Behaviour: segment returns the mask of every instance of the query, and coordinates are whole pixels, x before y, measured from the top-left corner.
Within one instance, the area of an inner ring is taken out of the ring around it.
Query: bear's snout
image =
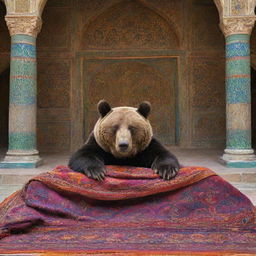
[[[126,128],[128,127],[120,127],[116,133],[115,154],[113,151],[114,155],[118,155],[120,157],[127,157],[131,155],[133,150],[132,145],[132,137],[130,131]]]
[[[118,144],[120,150],[123,152],[124,152],[128,149],[129,145],[129,143],[124,141],[123,142],[119,142],[119,146]]]

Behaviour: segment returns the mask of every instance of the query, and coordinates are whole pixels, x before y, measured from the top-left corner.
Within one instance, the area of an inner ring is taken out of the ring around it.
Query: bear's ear
[[[150,112],[151,108],[151,104],[149,102],[145,101],[141,103],[138,108],[137,111],[139,113],[146,118],[147,118]]]
[[[111,111],[111,107],[108,102],[104,100],[101,100],[99,101],[97,107],[98,105],[98,112],[100,113],[101,117],[103,117],[108,113]]]

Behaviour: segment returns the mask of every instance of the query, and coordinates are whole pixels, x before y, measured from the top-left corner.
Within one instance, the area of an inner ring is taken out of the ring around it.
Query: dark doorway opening
[[[251,69],[251,103],[251,110],[252,126],[251,125],[252,133],[252,147],[255,148],[256,146],[256,71],[252,66]]]
[[[8,120],[9,100],[9,79],[10,69],[8,66],[0,75],[0,122],[0,148],[7,148],[8,146]]]

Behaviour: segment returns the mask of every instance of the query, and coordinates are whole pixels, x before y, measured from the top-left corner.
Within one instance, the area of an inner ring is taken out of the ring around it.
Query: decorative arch
[[[38,10],[40,17],[44,9],[45,5],[47,1],[48,0],[38,0]]]
[[[224,2],[223,0],[214,0],[214,2],[217,7],[219,14],[220,18],[221,17],[223,16],[223,12]]]
[[[80,48],[83,49],[174,49],[179,47],[180,43],[175,26],[169,22],[162,16],[138,0],[136,1],[128,1],[126,0],[112,6],[90,21],[83,29],[81,40]]]

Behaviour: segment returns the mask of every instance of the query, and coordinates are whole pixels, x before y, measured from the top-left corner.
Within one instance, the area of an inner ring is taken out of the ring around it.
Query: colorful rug
[[[189,255],[219,255],[237,253],[256,253],[256,232],[255,209],[247,197],[242,194],[235,188],[209,169],[198,167],[183,167],[175,178],[169,181],[164,181],[150,169],[142,168],[107,166],[107,178],[102,182],[90,179],[80,173],[76,173],[64,166],[60,166],[52,171],[40,175],[30,180],[22,190],[15,193],[0,204],[0,253],[44,253],[48,255],[60,255],[55,253],[71,254],[118,255],[125,253],[129,255],[170,255],[174,254]]]

